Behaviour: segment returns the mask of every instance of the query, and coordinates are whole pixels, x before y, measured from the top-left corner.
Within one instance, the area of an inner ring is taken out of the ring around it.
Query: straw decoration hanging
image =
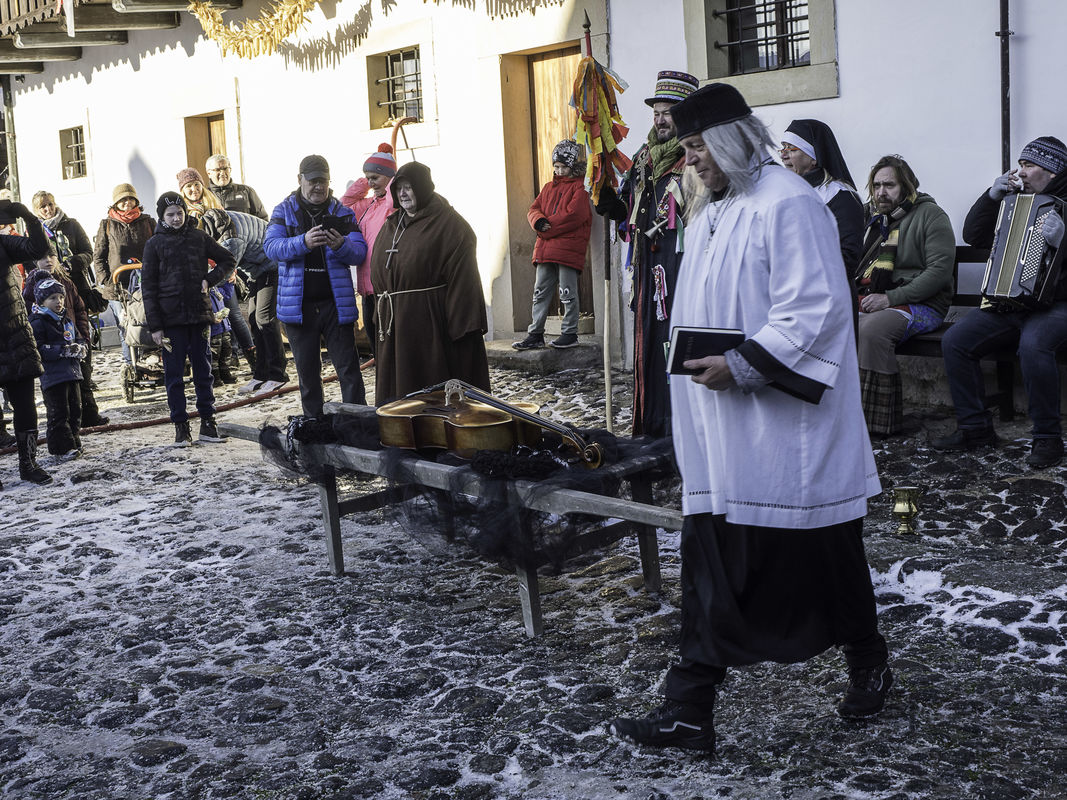
[[[217,43],[224,55],[231,52],[243,58],[253,58],[260,55],[269,55],[275,52],[281,43],[307,23],[306,14],[317,4],[318,0],[280,0],[258,18],[247,20],[239,26],[225,24],[221,12],[208,0],[201,2],[194,0],[189,4],[189,10],[200,22],[206,36]]]

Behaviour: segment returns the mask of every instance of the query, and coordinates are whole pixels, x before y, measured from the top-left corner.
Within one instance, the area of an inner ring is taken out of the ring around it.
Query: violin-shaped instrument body
[[[577,451],[578,457],[585,466],[593,468],[601,464],[603,457],[600,447],[595,443],[588,444],[573,430],[538,416],[539,407],[532,403],[506,403],[459,380],[450,380],[444,384],[426,389],[382,406],[377,410],[380,438],[383,445],[412,449],[433,448],[447,449],[469,459],[478,450],[509,450],[516,444],[537,448],[541,446],[541,429],[552,430]]]
[[[447,398],[444,390],[417,393],[380,407],[377,412],[382,445],[413,449],[433,448],[453,451],[463,457],[471,457],[477,450],[508,450],[517,443],[535,447],[540,443],[541,432],[538,426],[516,419],[509,413],[479,402],[466,399]],[[539,407],[531,403],[522,403],[522,410],[535,415]]]

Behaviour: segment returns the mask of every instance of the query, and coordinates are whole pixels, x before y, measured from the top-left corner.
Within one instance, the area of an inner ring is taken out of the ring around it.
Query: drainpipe
[[[18,176],[16,141],[14,127],[14,115],[13,111],[14,99],[11,84],[11,75],[1,75],[0,80],[0,89],[3,95],[3,103],[5,142],[8,164],[8,186],[12,193],[12,199],[16,202],[20,201],[20,192]]]
[[[1010,36],[1014,35],[1014,31],[1009,29],[1009,0],[1000,0],[1000,30],[995,33],[1000,39],[1001,91],[1001,131],[1002,173],[1008,172],[1011,168],[1010,117],[1010,82],[1009,49]]]

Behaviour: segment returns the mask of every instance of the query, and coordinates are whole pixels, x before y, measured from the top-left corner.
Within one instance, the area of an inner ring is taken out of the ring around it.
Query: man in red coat
[[[551,342],[551,346],[558,349],[575,347],[579,342],[577,337],[579,314],[578,277],[583,268],[591,230],[591,209],[589,196],[584,187],[583,176],[585,171],[584,150],[573,140],[563,140],[556,145],[552,155],[554,179],[545,185],[529,210],[528,218],[537,235],[533,256],[536,273],[531,322],[526,339],[511,344],[518,351],[545,347],[544,326],[558,290],[564,313],[559,337]]]

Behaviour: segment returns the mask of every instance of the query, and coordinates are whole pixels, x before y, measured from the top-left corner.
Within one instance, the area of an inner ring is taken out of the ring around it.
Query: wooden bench
[[[980,305],[982,298],[980,291],[982,275],[989,254],[988,250],[967,246],[957,246],[954,267],[954,296],[944,323],[937,330],[912,337],[899,345],[896,350],[898,355],[902,355],[942,359],[942,338],[951,325]],[[1014,417],[1014,394],[1016,355],[1015,349],[1005,349],[987,354],[982,360],[995,363],[996,392],[986,392],[987,406],[997,408],[1001,421],[1011,421]]]
[[[645,589],[657,592],[661,587],[657,535],[657,529],[682,530],[682,511],[653,506],[652,482],[673,469],[669,456],[642,456],[600,468],[607,474],[629,484],[632,500],[562,488],[547,489],[534,482],[518,480],[505,482],[509,506],[560,515],[575,514],[598,517],[603,523],[573,537],[570,554],[583,554],[632,534],[637,535]],[[333,574],[343,575],[344,567],[340,522],[343,517],[382,508],[406,499],[423,487],[438,491],[446,503],[452,490],[473,498],[484,496],[491,482],[465,466],[443,465],[413,454],[404,461],[404,473],[412,483],[343,498],[339,496],[337,480],[338,470],[386,476],[391,460],[384,451],[363,449],[339,444],[299,444],[301,457],[324,468],[321,478],[317,478],[328,560]],[[550,561],[541,554],[515,566],[523,618],[527,636],[541,636],[543,625],[537,569]],[[229,423],[219,423],[219,429],[227,436],[260,442],[260,429]],[[326,403],[326,413],[342,413],[359,408],[339,403]],[[529,534],[529,515],[518,513],[516,522]],[[268,446],[284,448],[284,434],[278,432]]]

